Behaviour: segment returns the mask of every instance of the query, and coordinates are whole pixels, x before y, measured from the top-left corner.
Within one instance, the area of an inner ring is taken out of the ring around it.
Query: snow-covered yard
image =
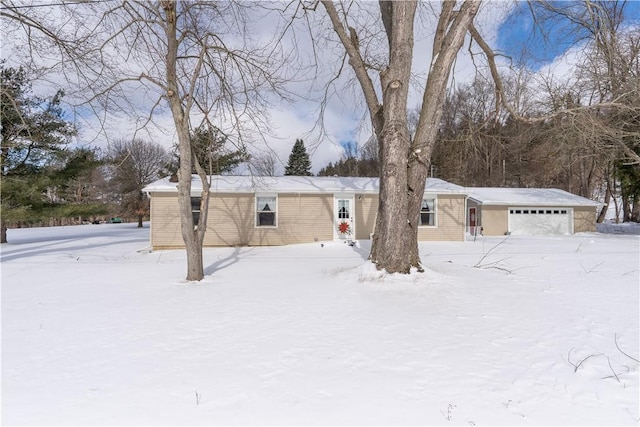
[[[427,272],[405,276],[381,274],[365,262],[369,241],[354,247],[332,242],[269,248],[221,248],[205,250],[206,280],[197,284],[181,281],[186,274],[184,251],[146,251],[149,230],[128,223],[8,231],[9,244],[2,245],[2,421],[6,425],[213,425],[218,424],[421,425],[638,425],[639,419],[639,324],[640,236],[596,233],[557,237],[480,238],[476,241],[424,243],[420,246]]]

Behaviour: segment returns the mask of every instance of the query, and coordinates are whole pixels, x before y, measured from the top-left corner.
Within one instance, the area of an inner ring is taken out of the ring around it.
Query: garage
[[[573,234],[573,223],[572,218],[573,214],[572,209],[566,208],[527,208],[518,207],[514,208],[509,208],[508,227],[508,233],[514,235],[535,235],[558,234]]]
[[[523,188],[487,188],[467,187],[467,229],[470,234],[478,233],[478,228],[484,236],[515,235],[560,235],[584,232],[595,232],[597,213],[600,203],[559,189]]]

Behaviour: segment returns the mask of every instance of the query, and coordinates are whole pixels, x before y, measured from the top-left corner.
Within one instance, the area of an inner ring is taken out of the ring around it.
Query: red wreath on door
[[[338,229],[341,234],[345,234],[350,232],[350,225],[346,222],[342,221],[338,226]]]

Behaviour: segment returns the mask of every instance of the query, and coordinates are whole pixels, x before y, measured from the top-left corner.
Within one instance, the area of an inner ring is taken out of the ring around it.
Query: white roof
[[[211,191],[221,193],[253,193],[257,192],[290,193],[349,193],[353,192],[378,194],[379,190],[379,178],[351,177],[331,177],[297,176],[264,177],[260,176],[211,176]],[[425,192],[429,193],[466,194],[465,188],[437,178],[427,178]],[[148,193],[155,192],[177,192],[177,183],[169,181],[168,177],[150,184],[142,190]],[[192,193],[199,193],[202,188],[200,178],[196,175],[192,175]]]
[[[466,192],[470,198],[483,205],[535,206],[597,206],[601,203],[558,189],[532,188],[511,188],[467,187]]]
[[[276,177],[258,176],[238,176],[216,175],[211,177],[211,192],[216,193],[342,193],[378,194],[379,190],[379,179],[364,177],[327,177],[305,176],[280,176]],[[526,206],[597,206],[601,203],[558,189],[523,188],[463,187],[437,178],[427,178],[425,192],[435,194],[456,194],[467,195],[478,203],[485,205]],[[177,192],[177,183],[169,181],[168,177],[151,183],[142,190],[148,193],[155,192]],[[199,194],[202,188],[200,178],[196,175],[192,175],[192,194]]]

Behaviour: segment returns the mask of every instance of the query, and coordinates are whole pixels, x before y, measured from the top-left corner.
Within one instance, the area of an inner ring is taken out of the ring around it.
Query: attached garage
[[[572,234],[578,232],[595,232],[598,202],[557,189],[509,188],[466,188],[469,195],[467,217],[470,231],[481,230],[482,234],[489,236],[508,235],[553,235]]]
[[[563,209],[555,207],[550,209],[544,208],[539,209],[535,208],[529,208],[518,207],[509,209],[509,220],[508,229],[510,234],[517,235],[563,234],[573,234],[572,208],[567,208]]]

